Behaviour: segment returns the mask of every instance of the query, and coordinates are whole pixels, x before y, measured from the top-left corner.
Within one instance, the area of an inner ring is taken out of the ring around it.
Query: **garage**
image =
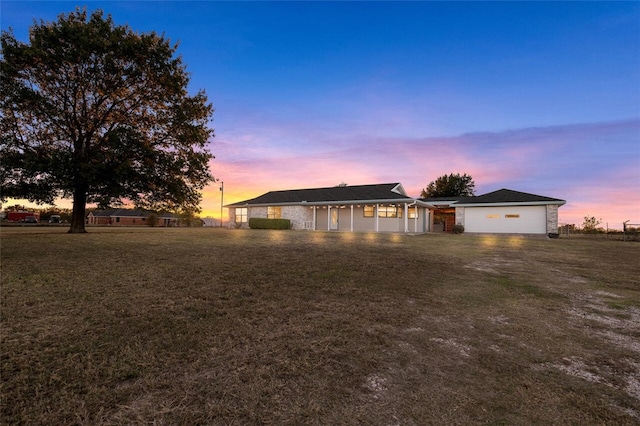
[[[425,198],[420,200],[429,205],[432,212],[444,212],[447,219],[455,218],[455,224],[464,226],[464,232],[473,233],[512,234],[530,234],[547,235],[551,237],[558,237],[558,209],[567,202],[561,199],[533,194],[507,189],[502,189],[477,196]],[[442,229],[437,227],[438,223],[432,223],[430,229],[434,231],[450,231],[446,228]]]
[[[485,207],[465,208],[464,216],[465,218],[465,231],[477,233],[511,233],[534,234],[546,234],[547,230],[546,211],[546,206],[514,206],[512,207]]]

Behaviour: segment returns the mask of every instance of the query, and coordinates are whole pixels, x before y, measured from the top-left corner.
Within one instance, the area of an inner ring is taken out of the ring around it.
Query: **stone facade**
[[[281,216],[283,219],[287,219],[291,220],[292,228],[297,230],[304,229],[304,221],[313,221],[313,209],[309,207],[303,206],[283,206],[282,209]]]
[[[465,208],[463,207],[456,207],[455,210],[455,224],[464,225],[465,221]]]
[[[305,221],[313,221],[313,209],[305,206],[281,206],[281,214],[280,218],[290,220],[292,225],[292,229],[305,229],[304,226]],[[258,207],[247,207],[247,220],[254,218],[268,218],[268,207],[260,206]],[[230,222],[235,228],[235,208],[233,209],[229,209],[230,218]],[[240,226],[247,229],[248,223],[245,223]]]
[[[266,207],[249,207],[248,210],[248,215],[247,219],[256,218],[267,218],[268,216],[268,208]]]
[[[558,234],[558,213],[559,205],[546,205],[547,230],[547,234]]]

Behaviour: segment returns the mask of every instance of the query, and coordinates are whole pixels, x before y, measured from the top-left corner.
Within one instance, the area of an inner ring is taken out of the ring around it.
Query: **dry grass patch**
[[[547,424],[637,424],[640,420],[639,362],[640,320],[640,244],[595,240],[544,240],[504,237],[432,235],[412,236],[309,232],[202,229],[93,229],[88,235],[70,235],[61,230],[12,228],[1,231],[2,289],[2,416],[3,424],[403,424],[536,423]]]

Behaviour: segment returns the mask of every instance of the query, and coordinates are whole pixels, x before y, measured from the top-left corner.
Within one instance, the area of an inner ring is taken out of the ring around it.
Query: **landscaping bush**
[[[460,234],[464,233],[464,226],[460,224],[457,224],[453,226],[452,231],[455,234]]]
[[[277,219],[255,218],[249,218],[249,227],[252,229],[291,229],[291,221],[288,219]]]

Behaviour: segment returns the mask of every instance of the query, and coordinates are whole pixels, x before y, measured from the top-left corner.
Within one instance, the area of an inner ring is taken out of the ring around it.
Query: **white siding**
[[[512,207],[468,207],[464,208],[464,222],[465,232],[486,233],[511,233],[534,234],[547,234],[547,229],[546,206],[514,206]]]

